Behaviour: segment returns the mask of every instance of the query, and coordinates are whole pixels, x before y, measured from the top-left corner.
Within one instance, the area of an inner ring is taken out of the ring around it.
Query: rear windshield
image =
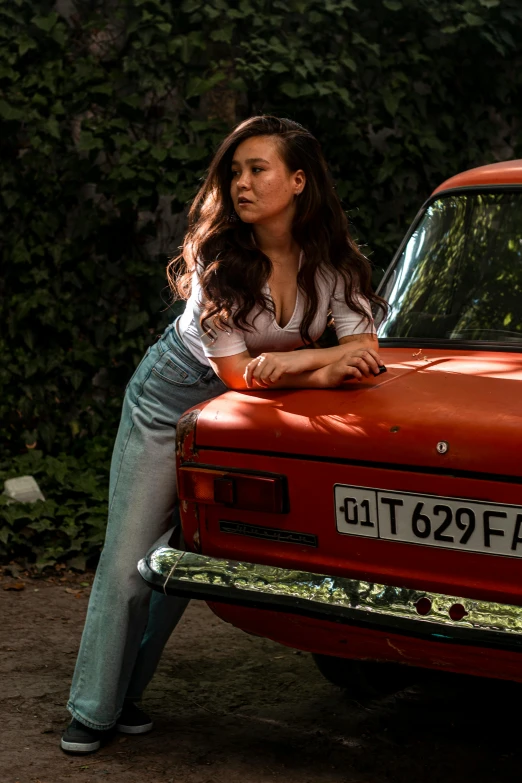
[[[471,193],[443,196],[428,206],[420,221],[411,235],[393,270],[379,293],[390,303],[390,316],[379,328],[379,338],[448,341],[485,341],[522,347],[522,191],[497,193]]]

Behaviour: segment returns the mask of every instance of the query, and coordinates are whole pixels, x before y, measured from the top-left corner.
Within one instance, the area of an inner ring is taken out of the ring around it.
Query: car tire
[[[394,663],[374,661],[365,661],[320,654],[312,654],[315,663],[322,675],[332,684],[345,690],[349,696],[357,698],[375,698],[384,697],[402,690],[415,682],[416,668]]]

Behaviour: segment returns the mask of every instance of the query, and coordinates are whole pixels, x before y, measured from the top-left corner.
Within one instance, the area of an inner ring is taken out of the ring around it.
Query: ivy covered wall
[[[0,0],[1,242],[0,295],[0,460],[47,458],[56,460],[63,451],[82,461],[99,444],[104,457],[115,434],[124,386],[145,349],[180,308],[171,304],[164,271],[167,260],[181,243],[186,210],[218,141],[239,120],[254,113],[272,113],[293,118],[311,129],[322,143],[357,236],[374,262],[376,280],[385,268],[408,223],[431,190],[446,177],[471,166],[521,156],[521,59],[522,5],[516,0],[157,0]]]

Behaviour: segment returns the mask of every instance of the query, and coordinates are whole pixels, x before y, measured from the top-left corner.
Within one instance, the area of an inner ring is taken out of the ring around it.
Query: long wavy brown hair
[[[305,298],[305,315],[299,328],[304,344],[311,344],[309,330],[318,309],[316,274],[331,272],[342,275],[345,286],[345,299],[347,306],[366,320],[367,314],[356,297],[359,292],[386,314],[387,303],[372,292],[370,263],[350,236],[348,221],[337,195],[320,146],[314,136],[297,122],[268,115],[252,117],[242,122],[224,139],[211,162],[207,176],[192,204],[189,214],[189,226],[180,255],[170,261],[167,268],[168,281],[175,297],[186,299],[190,296],[192,276],[196,265],[204,299],[200,322],[205,330],[213,331],[208,322],[218,329],[223,329],[228,322],[247,331],[254,327],[247,317],[257,307],[274,313],[274,303],[262,291],[272,272],[272,262],[255,244],[251,224],[243,223],[235,211],[230,191],[233,154],[240,143],[253,136],[270,136],[277,139],[281,156],[290,173],[302,169],[306,177],[305,188],[296,198],[296,206],[292,229],[294,239],[303,252],[303,259],[297,280],[298,286]]]

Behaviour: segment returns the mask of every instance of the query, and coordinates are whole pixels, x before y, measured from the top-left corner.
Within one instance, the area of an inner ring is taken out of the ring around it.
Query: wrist
[[[300,373],[313,372],[323,368],[342,357],[340,346],[332,348],[307,348],[294,351],[292,356],[293,364],[293,371]]]
[[[313,384],[314,388],[328,388],[332,386],[331,380],[329,376],[328,369],[328,364],[327,366],[319,368],[311,373],[311,379],[313,379]]]

